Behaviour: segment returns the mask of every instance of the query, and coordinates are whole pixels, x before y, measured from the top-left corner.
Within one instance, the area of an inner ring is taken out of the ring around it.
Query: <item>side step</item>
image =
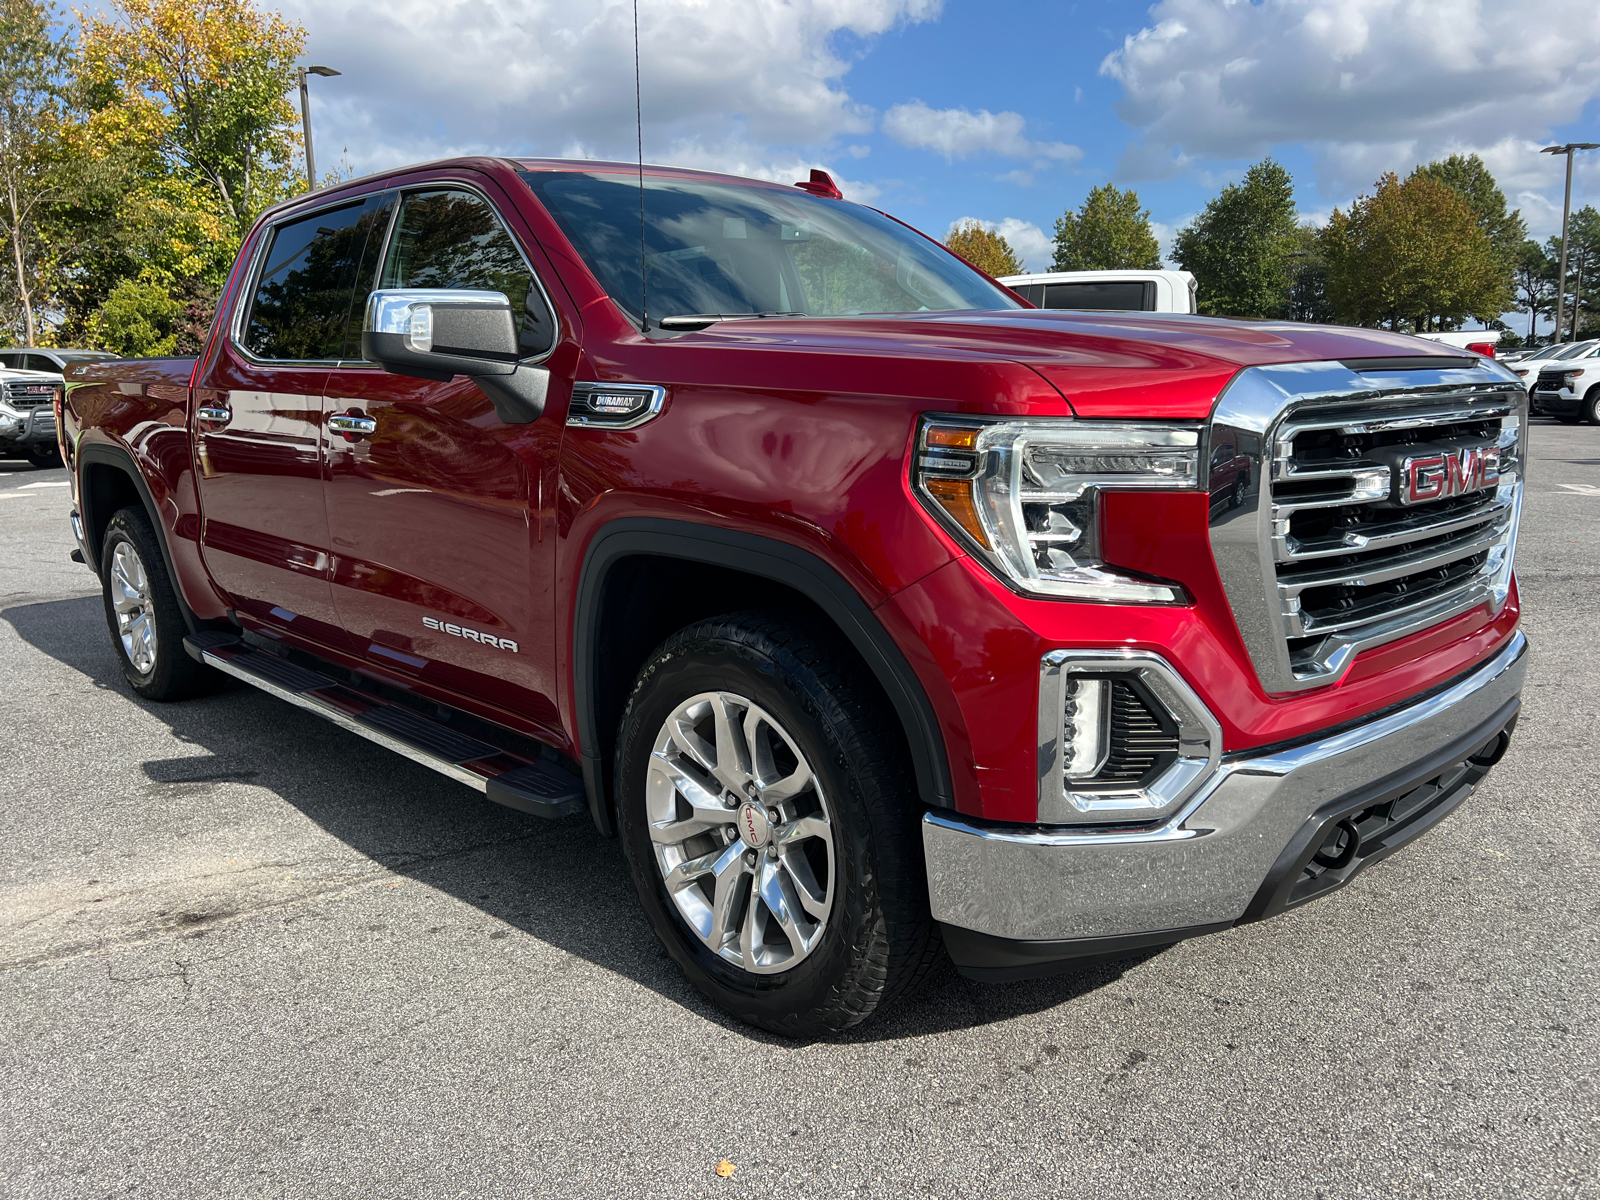
[[[533,760],[467,734],[279,656],[251,647],[233,633],[205,631],[184,638],[184,648],[190,657],[297,706],[318,714],[336,725],[483,792],[492,801],[542,818],[557,819],[588,810],[581,778],[551,763]]]

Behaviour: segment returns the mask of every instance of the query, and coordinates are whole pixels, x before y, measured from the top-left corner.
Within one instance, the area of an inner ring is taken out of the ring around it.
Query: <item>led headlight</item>
[[[1065,420],[980,423],[940,417],[926,419],[920,431],[913,478],[920,499],[945,527],[1017,590],[1034,595],[1125,603],[1182,603],[1187,599],[1179,585],[1137,576],[1105,565],[1100,552],[1098,501],[1103,489],[1195,489],[1198,485],[1199,434],[1196,429],[1168,426],[1136,426]]]

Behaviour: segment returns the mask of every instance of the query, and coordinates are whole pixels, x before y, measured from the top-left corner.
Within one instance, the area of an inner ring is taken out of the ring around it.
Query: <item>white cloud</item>
[[[551,155],[575,144],[604,157],[633,158],[635,144],[633,10],[628,0],[500,0],[285,0],[285,15],[303,21],[310,33],[308,53],[345,73],[338,79],[313,81],[319,144],[349,146],[351,160],[363,171],[459,152]],[[906,23],[936,19],[942,0],[749,0],[734,7],[701,0],[653,0],[639,8],[645,157],[668,161],[683,145],[740,158],[749,144],[776,158],[774,147],[816,151],[874,127],[876,112],[852,99],[843,82],[851,64],[831,49],[837,33],[868,39]]]
[[[999,234],[1021,258],[1029,272],[1047,271],[1053,258],[1053,240],[1038,225],[1015,218],[1005,218],[997,222],[973,217],[963,217],[951,223],[945,236],[959,227],[974,222],[991,231]]]
[[[1548,188],[1555,174],[1532,140],[1580,117],[1586,103],[1600,96],[1600,7],[1591,0],[1521,0],[1507,5],[1462,0],[1160,0],[1150,10],[1151,22],[1104,59],[1100,72],[1120,82],[1125,90],[1118,115],[1145,133],[1144,145],[1130,147],[1120,170],[1126,178],[1158,178],[1185,170],[1192,161],[1250,158],[1286,142],[1307,142],[1318,155],[1324,190],[1342,196],[1366,188],[1382,170],[1408,171],[1414,163],[1455,152],[1480,152],[1508,191]]]
[[[966,108],[933,109],[919,100],[892,106],[884,116],[882,127],[886,134],[907,146],[936,151],[948,161],[980,154],[1014,158],[1025,158],[1072,163],[1082,158],[1081,148],[1063,143],[1031,141],[1025,135],[1026,119],[1019,113],[1008,111],[993,113],[983,108],[974,113]]]

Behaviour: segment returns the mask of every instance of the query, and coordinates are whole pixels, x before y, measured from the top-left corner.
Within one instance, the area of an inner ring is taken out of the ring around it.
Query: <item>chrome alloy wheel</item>
[[[111,567],[111,597],[122,647],[130,663],[139,674],[147,674],[155,667],[157,650],[157,632],[155,627],[149,579],[143,563],[134,546],[127,542],[118,542],[113,551]]]
[[[775,718],[748,699],[729,692],[709,692],[686,699],[665,720],[655,740],[647,773],[645,805],[656,864],[678,912],[703,943],[721,958],[754,974],[778,974],[802,962],[822,941],[833,900],[836,873],[834,832],[826,797],[804,754]]]

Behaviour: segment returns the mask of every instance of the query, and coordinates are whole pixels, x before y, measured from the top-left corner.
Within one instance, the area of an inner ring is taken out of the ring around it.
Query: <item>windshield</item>
[[[645,272],[641,273],[641,198],[637,176],[612,172],[529,172],[522,175],[616,303],[638,320],[646,285],[650,320],[701,314],[778,314],[811,316],[1020,308],[1009,293],[913,231],[866,207],[813,196],[803,191],[682,179],[644,179]]]
[[[1594,341],[1575,343],[1554,357],[1558,360],[1566,360],[1582,356],[1592,351],[1598,343]]]

